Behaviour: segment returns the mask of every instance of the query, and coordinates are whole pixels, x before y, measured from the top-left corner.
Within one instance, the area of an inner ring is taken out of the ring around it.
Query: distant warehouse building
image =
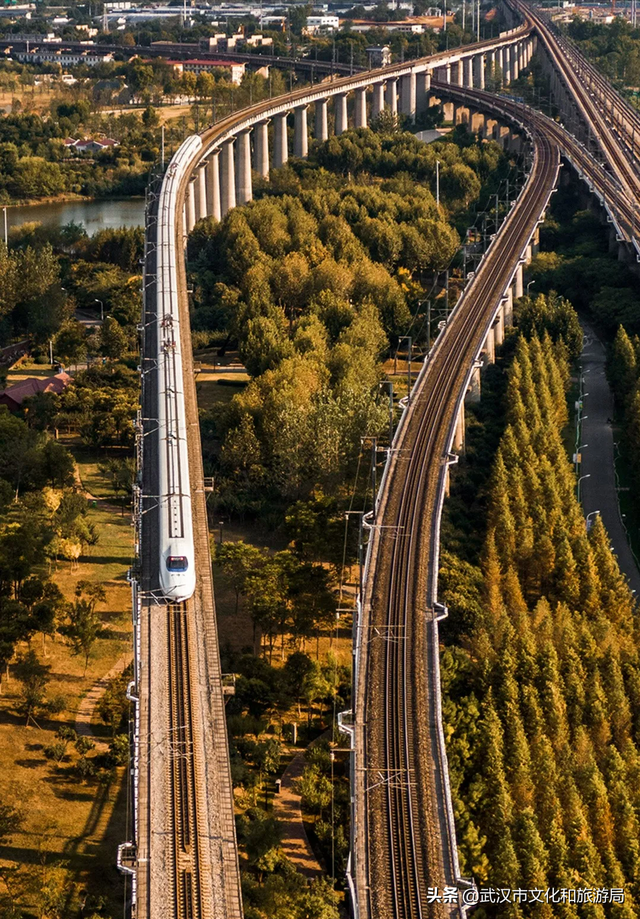
[[[231,74],[231,82],[237,85],[240,85],[245,74],[246,64],[227,60],[186,60],[182,61],[172,60],[166,62],[179,73],[190,72],[197,75],[204,72],[214,72],[223,69],[229,70]]]

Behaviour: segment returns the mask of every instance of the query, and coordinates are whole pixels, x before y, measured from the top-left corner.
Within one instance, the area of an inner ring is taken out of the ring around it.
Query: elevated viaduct
[[[452,106],[453,115],[517,152],[526,144],[532,163],[522,194],[511,210],[425,362],[396,435],[373,515],[364,522],[370,531],[363,585],[355,613],[353,718],[343,718],[343,728],[352,738],[353,821],[349,881],[353,913],[361,919],[463,915],[469,882],[460,876],[441,715],[437,622],[446,612],[437,599],[439,524],[449,468],[464,441],[464,400],[478,395],[481,367],[492,359],[510,321],[512,301],[523,293],[522,269],[536,247],[538,229],[557,179],[561,155],[577,169],[607,209],[620,235],[634,245],[635,213],[619,196],[620,180],[560,125],[519,104],[484,92],[486,77],[497,63],[508,80],[528,66],[537,41],[532,20],[528,17],[498,38],[424,59],[338,79],[259,104],[225,118],[176,154],[172,166],[178,189],[172,203],[175,228],[174,247],[184,351],[190,355],[184,252],[186,238],[200,218],[221,219],[233,207],[253,199],[252,173],[265,177],[293,156],[307,157],[310,139],[327,140],[332,122],[337,135],[386,111],[413,118],[437,98]],[[210,567],[196,403],[191,366],[185,362],[192,488],[195,502],[199,586],[195,597],[178,617],[157,601],[154,585],[153,472],[144,463],[140,502],[141,568],[135,584],[137,652],[136,681],[130,692],[137,701],[136,806],[135,837],[120,859],[136,880],[136,917],[190,917],[190,904],[174,896],[180,871],[198,875],[200,916],[234,918],[242,915]],[[176,759],[191,790],[197,784],[194,830],[202,858],[169,842],[177,819],[169,806]],[[154,336],[154,250],[158,225],[168,217],[150,201],[145,286],[145,346]],[[188,735],[176,746],[171,704],[173,673],[185,688],[192,713]],[[153,360],[144,364],[143,440],[153,439]],[[189,639],[180,661],[171,650],[177,622]],[[454,890],[448,902],[429,903],[427,887]],[[288,122],[293,119],[293,148],[290,152]],[[307,113],[313,105],[313,135]]]

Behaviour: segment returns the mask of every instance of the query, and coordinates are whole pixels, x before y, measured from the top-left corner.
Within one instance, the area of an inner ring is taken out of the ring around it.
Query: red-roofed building
[[[0,392],[0,405],[6,405],[11,412],[19,411],[25,399],[42,392],[62,393],[73,379],[65,372],[60,372],[54,376],[43,379],[30,378],[15,384]]]

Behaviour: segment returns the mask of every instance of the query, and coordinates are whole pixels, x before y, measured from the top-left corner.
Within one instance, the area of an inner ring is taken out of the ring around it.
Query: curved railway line
[[[372,532],[372,561],[365,591],[363,629],[386,638],[369,643],[362,716],[366,718],[367,787],[365,796],[366,842],[369,866],[368,915],[377,919],[440,918],[459,906],[428,902],[427,888],[455,886],[460,882],[454,843],[446,847],[441,841],[450,837],[443,824],[446,819],[446,793],[432,764],[442,758],[435,711],[427,715],[440,701],[429,684],[437,654],[437,579],[440,517],[455,420],[462,403],[474,362],[478,357],[504,291],[513,275],[514,263],[527,244],[555,186],[559,168],[559,149],[549,138],[537,131],[533,132],[534,163],[525,188],[435,346],[414,396],[401,438],[394,445],[395,458]],[[382,711],[381,720],[371,716]]]
[[[569,160],[613,212],[618,231],[631,240],[636,234],[635,206],[626,191],[630,175],[618,142],[604,142],[613,173],[600,165],[578,140],[552,119],[509,99],[433,80],[432,91],[485,112],[529,139],[534,159],[524,187],[426,360],[394,441],[374,517],[365,523],[371,529],[358,626],[355,702],[354,789],[356,834],[352,851],[352,889],[357,919],[440,919],[466,911],[460,902],[432,901],[428,888],[464,889],[466,882],[460,877],[442,721],[439,678],[438,620],[447,613],[437,602],[439,530],[455,428],[471,376],[501,304],[557,182],[561,153]],[[416,61],[299,90],[229,116],[200,134],[199,142],[184,150],[173,193],[173,261],[184,363],[187,438],[192,489],[198,577],[194,599],[165,606],[162,655],[167,658],[167,721],[171,737],[165,794],[170,803],[171,839],[165,881],[171,879],[173,900],[162,914],[174,919],[227,919],[241,915],[237,877],[233,872],[233,813],[228,812],[224,852],[210,823],[216,796],[212,749],[203,739],[200,726],[207,688],[201,685],[207,662],[198,647],[198,629],[208,628],[206,614],[214,606],[206,571],[208,549],[196,401],[192,375],[186,271],[182,252],[186,236],[185,203],[194,171],[210,151],[269,117],[378,81],[408,74]],[[431,71],[453,55],[496,46],[495,40],[428,58]],[[527,18],[509,37],[530,35],[534,23],[521,0],[510,0]],[[154,915],[149,886],[142,886],[147,918]],[[154,819],[150,803],[144,818],[151,839]],[[215,661],[207,687],[219,679]],[[146,553],[158,555],[152,537]],[[153,732],[145,709],[148,738]],[[149,738],[147,759],[153,758]]]
[[[609,112],[601,110],[595,97],[572,64],[558,38],[546,19],[534,11],[522,0],[506,0],[524,19],[532,22],[549,55],[576,103],[578,112],[596,140],[615,175],[625,189],[632,194],[636,201],[640,195],[640,175],[629,158],[628,150],[617,133],[613,131]],[[608,98],[615,96],[622,102],[611,86]]]

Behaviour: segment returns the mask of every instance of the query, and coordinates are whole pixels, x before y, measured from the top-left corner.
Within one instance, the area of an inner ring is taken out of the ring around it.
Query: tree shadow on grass
[[[95,790],[92,806],[81,834],[67,842],[63,850],[64,856],[77,865],[77,858],[82,858],[82,870],[88,871],[89,876],[87,886],[89,892],[96,895],[100,894],[109,898],[111,907],[122,906],[124,891],[124,878],[118,871],[116,865],[116,852],[118,843],[124,841],[128,833],[126,824],[127,804],[127,769],[120,769],[116,780],[110,787],[104,784],[94,786]],[[104,810],[115,794],[111,816],[102,836],[98,839],[90,839],[97,831]]]
[[[38,758],[20,759],[14,760],[15,765],[22,767],[20,768],[32,769],[41,767],[44,761],[44,756],[42,759]]]
[[[111,556],[103,555],[101,556],[95,555],[86,556],[85,560],[93,564],[115,564],[128,565],[131,559],[127,556]],[[118,581],[124,576],[119,576],[112,580],[116,580]]]

